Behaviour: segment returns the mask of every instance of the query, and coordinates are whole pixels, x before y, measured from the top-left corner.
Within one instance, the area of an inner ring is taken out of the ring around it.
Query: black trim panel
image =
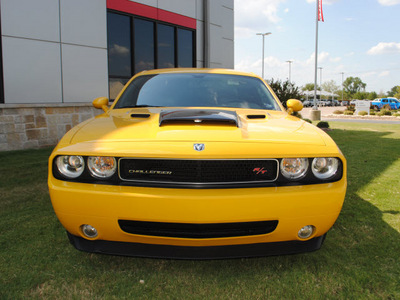
[[[150,222],[126,220],[118,220],[120,228],[125,232],[132,234],[151,236],[171,237],[180,238],[199,239],[250,236],[266,234],[273,232],[276,228],[278,224],[278,220],[267,221],[247,222],[225,223],[204,223],[200,224],[194,223],[176,223],[154,222]]]
[[[338,170],[333,177],[325,180],[321,180],[315,177],[309,169],[307,175],[297,181],[291,181],[280,174],[279,169],[278,171],[277,178],[271,182],[267,181],[233,182],[219,182],[215,183],[205,182],[166,182],[158,180],[150,181],[144,181],[136,180],[134,181],[124,180],[119,177],[120,171],[116,172],[112,177],[106,180],[97,179],[90,175],[87,166],[81,176],[75,179],[66,178],[66,177],[60,174],[56,165],[56,160],[58,156],[53,159],[52,166],[52,171],[54,178],[64,181],[94,184],[108,185],[125,186],[151,187],[162,188],[187,189],[224,189],[268,187],[297,186],[330,183],[340,181],[343,177],[343,163],[340,158],[336,158],[339,160],[339,165]],[[115,157],[119,165],[121,160],[130,159],[125,157]],[[277,160],[279,165],[280,158],[278,159],[265,159],[263,160]],[[84,155],[85,164],[87,165],[87,157]],[[313,158],[309,158],[309,164],[310,166]],[[178,162],[181,160],[166,159]],[[141,158],[134,158],[139,160]],[[152,159],[156,161],[158,159]],[[259,161],[263,161],[261,158]]]
[[[140,257],[157,258],[182,259],[198,260],[215,259],[241,258],[246,257],[259,257],[300,253],[316,251],[321,248],[326,235],[320,236],[304,242],[298,241],[293,241],[269,243],[249,244],[218,246],[207,246],[197,247],[181,246],[161,245],[108,241],[100,240],[90,241],[80,237],[75,236],[67,232],[71,244],[77,249],[81,251],[105,254]]]

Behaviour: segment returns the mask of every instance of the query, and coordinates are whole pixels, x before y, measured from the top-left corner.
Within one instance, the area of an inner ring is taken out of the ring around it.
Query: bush
[[[375,111],[371,110],[370,113],[370,115],[376,115]]]
[[[319,128],[329,128],[329,123],[325,121],[320,121],[316,126]]]
[[[344,113],[344,115],[352,115],[355,113],[353,111],[349,110],[345,110]]]
[[[380,116],[391,116],[392,112],[391,114],[391,111],[384,109],[380,109],[382,110],[378,112],[377,115]]]
[[[299,112],[295,111],[295,113],[294,111],[292,115],[296,117],[301,119],[302,117],[302,116]]]
[[[305,121],[312,124],[312,121],[310,119],[306,118],[302,120],[304,120]]]
[[[349,111],[353,111],[354,113],[355,109],[355,106],[349,105],[348,105],[346,110]]]
[[[342,114],[345,112],[341,110],[336,110],[332,113],[335,114]]]
[[[388,110],[383,112],[385,113],[383,114],[390,116],[392,115],[392,112]]]
[[[368,112],[364,111],[360,111],[359,113],[358,111],[358,115],[363,116],[368,115]]]
[[[393,116],[399,117],[400,115],[400,113],[396,112],[398,113],[394,113]]]

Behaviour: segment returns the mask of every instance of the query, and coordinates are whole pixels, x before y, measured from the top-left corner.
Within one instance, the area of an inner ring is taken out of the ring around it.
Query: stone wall
[[[19,104],[15,105],[7,104],[0,104],[0,151],[27,149],[55,146],[65,133],[74,126],[94,116],[102,113],[103,111],[95,108],[90,104],[74,103],[69,104]]]

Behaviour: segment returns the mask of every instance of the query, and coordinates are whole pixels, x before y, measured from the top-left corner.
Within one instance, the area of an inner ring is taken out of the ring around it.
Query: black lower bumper
[[[320,236],[307,241],[294,241],[267,243],[215,246],[203,246],[199,247],[187,246],[158,245],[154,244],[131,243],[100,240],[91,241],[71,234],[67,232],[71,244],[77,249],[82,251],[106,254],[128,256],[155,258],[186,259],[190,259],[195,260],[237,258],[270,256],[277,255],[292,254],[315,251],[321,247],[326,235]]]

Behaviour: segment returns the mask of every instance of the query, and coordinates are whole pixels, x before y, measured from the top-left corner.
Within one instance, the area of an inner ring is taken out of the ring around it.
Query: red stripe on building
[[[197,24],[196,19],[185,16],[157,8],[139,3],[127,0],[107,0],[107,8],[139,16],[170,23],[181,26],[190,28],[195,30]]]
[[[195,19],[181,15],[167,11],[159,9],[158,10],[158,20],[170,23],[177,25],[194,29],[196,29],[196,23],[197,25],[196,19]]]
[[[145,5],[127,0],[107,0],[107,8],[136,15],[144,17],[153,19],[157,19],[158,14],[157,12],[157,8]]]

